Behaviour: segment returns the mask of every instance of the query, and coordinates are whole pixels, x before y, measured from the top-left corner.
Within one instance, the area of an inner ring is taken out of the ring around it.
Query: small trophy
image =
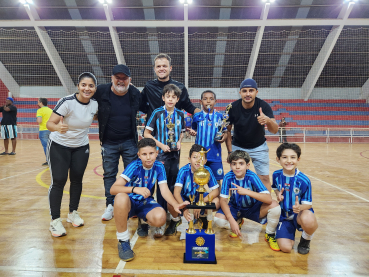
[[[165,120],[165,122],[169,122],[165,124],[168,129],[168,135],[169,137],[167,141],[167,142],[168,147],[169,145],[170,151],[177,151],[177,143],[178,142],[174,141],[174,129],[175,125],[172,121],[173,112],[170,112]]]
[[[217,123],[218,123],[217,130],[214,140],[221,140],[223,133],[223,129],[229,125],[229,122],[226,121],[229,119],[229,114],[228,114],[230,109],[232,108],[232,104],[230,103],[226,108],[224,115],[222,120],[219,119]]]

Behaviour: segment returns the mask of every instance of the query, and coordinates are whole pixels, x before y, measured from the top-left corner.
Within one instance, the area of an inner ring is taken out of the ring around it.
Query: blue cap
[[[128,77],[132,76],[131,75],[130,70],[127,66],[122,64],[117,64],[119,65],[114,66],[112,73],[112,75],[119,74],[117,73],[122,73],[126,75]]]
[[[13,102],[11,103],[14,103],[14,99],[11,97],[7,97],[6,100],[9,100]]]
[[[255,80],[250,78],[247,79],[244,80],[244,82],[243,80],[240,86],[240,91],[243,88],[247,87],[250,88],[255,88],[257,91],[258,87],[257,89],[257,84]]]

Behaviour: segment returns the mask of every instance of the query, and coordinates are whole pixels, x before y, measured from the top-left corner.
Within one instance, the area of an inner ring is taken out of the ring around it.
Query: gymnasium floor
[[[183,264],[182,260],[185,246],[184,241],[179,240],[180,235],[154,240],[153,237],[139,238],[134,233],[137,226],[137,220],[130,220],[129,225],[136,258],[129,263],[121,262],[118,256],[114,220],[102,223],[101,218],[105,205],[100,152],[98,140],[91,141],[91,155],[85,175],[83,193],[79,210],[86,226],[75,228],[65,221],[68,210],[69,194],[64,194],[62,209],[63,222],[68,234],[61,238],[53,238],[48,230],[50,220],[47,195],[50,178],[48,168],[40,165],[45,161],[40,142],[36,140],[18,140],[17,156],[0,156],[0,276],[112,276],[116,274],[123,276],[275,276],[297,276],[307,274],[317,276],[369,276],[369,144],[299,144],[302,148],[302,158],[299,169],[310,177],[313,187],[313,206],[319,223],[319,227],[312,241],[310,254],[303,256],[294,251],[289,254],[272,251],[262,237],[266,228],[247,220],[242,229],[243,239],[232,239],[228,237],[228,231],[216,229],[216,245],[217,265],[203,265]],[[270,173],[280,168],[275,161],[275,151],[278,143],[269,143],[270,151]],[[190,143],[184,143],[181,158],[181,166],[186,164]],[[295,247],[300,239],[300,233],[297,234]],[[228,172],[229,166],[225,163],[225,171]],[[3,151],[1,140],[0,150]],[[68,184],[64,189],[68,191]]]

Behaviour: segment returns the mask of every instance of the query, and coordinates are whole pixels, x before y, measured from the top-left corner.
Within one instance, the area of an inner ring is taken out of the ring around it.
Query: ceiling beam
[[[253,46],[250,57],[245,78],[245,79],[254,77],[253,76],[254,72],[259,52],[262,39],[265,27],[266,26],[259,26],[256,33]],[[260,18],[264,23],[267,19],[270,6],[270,3],[265,3],[262,10]]]
[[[0,79],[11,93],[12,96],[19,97],[20,95],[20,88],[19,84],[18,84],[10,73],[1,61],[0,62]]]
[[[304,82],[301,88],[301,98],[307,101],[309,98],[319,78],[334,47],[339,37],[347,19],[353,7],[354,2],[349,2],[347,6],[345,5],[342,9],[339,15],[340,21],[341,19],[341,24],[337,26],[333,26],[332,30],[327,37],[321,49]]]
[[[264,21],[262,20],[211,20],[188,20],[188,27],[230,27],[275,26],[328,26],[341,25],[344,20],[344,25],[355,26],[369,26],[369,18],[350,18],[345,20],[341,19],[269,19]],[[80,26],[87,27],[108,27],[110,26],[117,27],[184,27],[185,23],[181,20],[116,20],[112,21],[100,20],[36,20],[32,23],[32,26],[44,27],[76,27]],[[30,20],[0,20],[0,27],[29,27],[30,25]]]

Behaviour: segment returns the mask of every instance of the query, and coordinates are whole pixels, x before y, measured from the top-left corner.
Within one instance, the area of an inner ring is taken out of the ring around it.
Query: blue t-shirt
[[[192,122],[192,118],[188,116],[189,117],[185,117],[185,126],[189,128],[191,128]]]
[[[178,173],[175,185],[176,186],[182,187],[181,194],[185,199],[189,199],[190,195],[196,195],[196,191],[199,187],[199,185],[195,183],[193,177],[193,173],[191,169],[191,164],[189,163],[181,168]],[[219,186],[210,168],[206,166],[204,166],[205,169],[209,171],[210,175],[208,186],[211,191],[219,187]]]
[[[214,139],[223,118],[223,114],[218,112],[214,112],[209,114],[204,112],[196,113],[193,117],[192,129],[196,130],[197,132],[195,143],[203,146],[207,150],[211,149],[207,154],[207,161],[222,161],[221,150],[221,144],[215,141]],[[222,131],[227,130],[224,127]]]
[[[169,138],[168,133],[169,129],[165,126],[168,122],[169,124],[168,113],[164,106],[154,110],[154,111],[149,119],[145,128],[153,132],[157,140],[162,143],[166,145]],[[172,121],[175,125],[174,130],[174,141],[176,142],[179,140],[181,133],[185,131],[184,115],[182,111],[181,111],[174,107],[174,112],[172,116]],[[163,149],[159,149],[159,153],[163,153]]]
[[[283,174],[283,169],[279,169],[273,173],[273,182],[272,186],[273,190],[277,190],[281,191],[282,188],[284,188],[283,197],[284,195],[284,200],[280,202],[281,210],[281,215],[280,220],[287,218],[293,218],[294,213],[293,210],[293,206],[295,202],[297,194],[299,199],[299,204],[305,204],[312,205],[312,192],[311,183],[308,177],[297,169],[295,171],[295,175],[291,177],[287,176]],[[313,212],[313,208],[309,209]]]
[[[239,195],[236,190],[231,191],[231,195],[229,196],[230,188],[237,188],[231,184],[233,183],[239,186],[259,193],[263,193],[270,194],[266,187],[264,185],[259,178],[253,171],[247,170],[244,178],[240,179],[236,178],[235,174],[231,171],[227,173],[224,177],[222,186],[220,196],[224,198],[230,198],[229,202],[233,207],[241,209],[246,208],[251,208],[258,200],[255,199],[247,195]]]
[[[158,184],[167,183],[167,179],[165,170],[164,166],[161,162],[155,161],[153,165],[150,169],[144,168],[140,159],[137,159],[130,163],[126,168],[121,175],[127,182],[126,186],[131,187],[135,186],[138,187],[145,187],[149,189],[151,193],[151,197],[153,195],[156,181],[158,181]],[[141,194],[129,193],[129,197],[136,200],[143,200],[144,198]]]

